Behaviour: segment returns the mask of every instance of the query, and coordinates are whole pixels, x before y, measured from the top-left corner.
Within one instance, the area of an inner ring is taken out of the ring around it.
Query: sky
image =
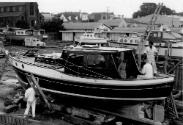
[[[48,12],[56,14],[56,13],[63,12],[85,12],[89,13],[96,12],[114,12],[114,14],[119,15],[124,15],[124,16],[129,18],[133,16],[131,15],[138,10],[139,10],[140,5],[145,2],[162,3],[169,8],[174,10],[177,12],[183,12],[183,0],[0,0],[0,2],[30,2],[30,1],[34,2],[38,2],[40,12]]]

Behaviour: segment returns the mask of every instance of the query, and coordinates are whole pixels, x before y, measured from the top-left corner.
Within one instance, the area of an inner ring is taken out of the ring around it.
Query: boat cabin
[[[63,64],[65,68],[65,73],[76,75],[84,77],[90,77],[106,79],[108,78],[115,79],[130,79],[137,78],[137,75],[140,74],[134,57],[133,52],[131,49],[120,48],[102,47],[93,47],[95,48],[90,47],[82,46],[84,47],[79,46],[81,47],[71,47],[63,49],[62,58],[64,63]]]

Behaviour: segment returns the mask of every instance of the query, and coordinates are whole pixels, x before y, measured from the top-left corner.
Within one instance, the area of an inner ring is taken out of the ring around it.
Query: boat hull
[[[124,81],[124,82],[128,83],[123,85],[123,80],[122,82],[118,80],[105,80],[85,79],[81,78],[77,81],[78,78],[73,76],[67,75],[70,77],[66,78],[68,76],[63,72],[56,71],[53,69],[49,69],[50,71],[46,73],[45,72],[49,70],[45,68],[47,67],[41,67],[31,64],[15,60],[11,57],[10,61],[18,77],[22,82],[26,83],[28,82],[26,76],[31,73],[32,74],[37,78],[39,79],[39,84],[42,89],[47,92],[53,93],[58,95],[74,97],[85,98],[100,100],[137,100],[141,101],[146,100],[156,100],[163,99],[170,95],[170,93],[172,90],[173,83],[173,79],[171,79],[167,81],[166,80],[162,83],[154,84],[150,84],[150,80],[144,81],[146,82],[142,81],[143,82],[148,84],[141,84],[141,81],[139,81],[138,81],[140,85],[136,84],[133,83],[137,81]],[[43,75],[47,73],[47,76]],[[60,76],[57,79],[56,76]],[[118,82],[120,83],[122,84],[118,84]]]

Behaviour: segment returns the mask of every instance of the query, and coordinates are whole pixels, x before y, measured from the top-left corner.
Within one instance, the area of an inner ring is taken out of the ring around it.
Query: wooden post
[[[33,74],[29,74],[31,75],[27,75],[28,82],[29,82],[31,86],[35,89],[35,92],[37,90],[42,97],[44,101],[47,105],[50,110],[51,108],[51,106],[46,97],[39,85],[38,82],[38,80],[36,80]]]
[[[141,55],[143,54],[144,46],[144,42],[142,38],[139,42],[137,50],[138,56],[138,61],[139,69],[141,69],[141,64],[142,60],[141,59]]]

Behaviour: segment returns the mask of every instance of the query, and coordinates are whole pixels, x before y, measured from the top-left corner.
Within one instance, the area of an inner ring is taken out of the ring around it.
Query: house
[[[169,27],[183,27],[183,22],[181,17],[173,16],[163,15],[159,15],[158,14],[157,19],[155,23],[157,25],[162,26],[160,25],[165,25]],[[151,19],[153,15],[153,14],[150,15],[138,18],[134,19],[137,21],[148,24]]]
[[[88,15],[88,13],[80,13],[80,17],[82,21],[83,22],[87,22],[89,20]]]
[[[65,41],[75,41],[76,38],[80,37],[83,33],[87,32],[91,32],[100,33],[105,31],[106,32],[111,30],[112,28],[104,24],[97,22],[85,22],[81,23],[81,22],[79,23],[64,23],[63,25],[65,30],[64,31],[60,31],[60,32],[62,35],[62,40]]]
[[[100,20],[105,20],[112,19],[114,17],[114,13],[112,12],[98,12],[94,13],[91,13],[89,16],[89,20],[92,22],[98,22]]]
[[[99,20],[99,22],[107,25],[111,27],[112,27],[112,29],[116,28],[117,27],[127,27],[127,25],[124,19],[122,18],[118,19],[114,19],[104,20]]]
[[[117,18],[119,19],[114,19],[104,20],[100,20],[98,21],[109,26],[113,28],[113,29],[117,27],[140,27],[145,25],[147,24],[142,23],[130,18]]]
[[[63,12],[65,13],[60,13],[59,16],[60,19],[64,21],[62,22],[87,22],[88,20],[88,13],[80,12]]]
[[[47,12],[42,12],[41,15],[42,15],[45,22],[50,21],[55,17],[55,15],[51,13]]]
[[[33,26],[39,25],[40,21],[40,16],[37,2],[1,2],[0,5],[0,27],[7,26],[15,27],[18,21],[24,21],[31,27],[35,27]]]

